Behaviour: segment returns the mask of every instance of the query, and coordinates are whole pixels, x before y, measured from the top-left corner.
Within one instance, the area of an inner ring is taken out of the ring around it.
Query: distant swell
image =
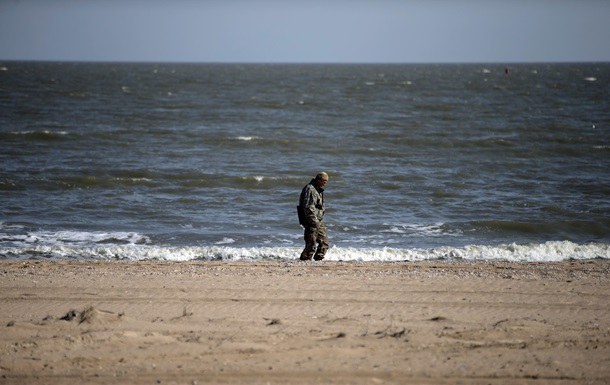
[[[599,237],[603,237],[610,232],[610,219],[605,219],[601,218],[598,220],[567,220],[551,222],[537,221],[520,222],[516,221],[483,221],[473,222],[472,225],[490,232],[513,233],[517,234],[542,235],[552,236],[562,235],[566,236],[579,234]]]

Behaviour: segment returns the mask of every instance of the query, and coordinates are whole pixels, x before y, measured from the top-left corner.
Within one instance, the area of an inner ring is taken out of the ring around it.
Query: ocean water
[[[327,207],[325,218],[331,243],[328,260],[397,260],[456,259],[542,261],[610,258],[610,63],[568,64],[464,64],[427,65],[163,64],[5,62],[0,64],[0,258],[151,259],[185,260],[200,259],[297,259],[304,244],[295,209],[301,188],[321,169],[331,174],[325,195]]]

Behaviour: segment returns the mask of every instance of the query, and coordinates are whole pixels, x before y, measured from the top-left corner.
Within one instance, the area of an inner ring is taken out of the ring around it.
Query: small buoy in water
[[[505,74],[509,74],[510,71],[508,67],[505,67]]]

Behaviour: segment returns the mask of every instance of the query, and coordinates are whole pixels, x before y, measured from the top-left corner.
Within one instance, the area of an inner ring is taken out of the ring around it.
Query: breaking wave
[[[491,246],[471,245],[460,247],[442,247],[426,249],[408,248],[374,248],[330,247],[326,259],[332,261],[403,261],[448,260],[534,262],[554,262],[570,260],[586,260],[599,259],[610,260],[610,245],[601,243],[579,244],[567,241],[559,241],[534,244],[516,244]],[[209,260],[246,261],[269,260],[297,260],[301,251],[301,247],[255,247],[199,246],[165,247],[135,244],[135,236],[127,236],[130,244],[89,247],[74,245],[47,245],[23,247],[0,247],[0,258],[47,259],[108,260],[128,260],[135,261],[156,260],[179,261]]]

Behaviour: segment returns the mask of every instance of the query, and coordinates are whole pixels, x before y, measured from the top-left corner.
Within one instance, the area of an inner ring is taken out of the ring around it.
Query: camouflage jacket
[[[323,195],[324,189],[315,186],[315,179],[312,179],[312,181],[304,187],[300,195],[299,204],[302,207],[305,218],[308,224],[316,227],[322,220],[324,212],[324,199]]]

